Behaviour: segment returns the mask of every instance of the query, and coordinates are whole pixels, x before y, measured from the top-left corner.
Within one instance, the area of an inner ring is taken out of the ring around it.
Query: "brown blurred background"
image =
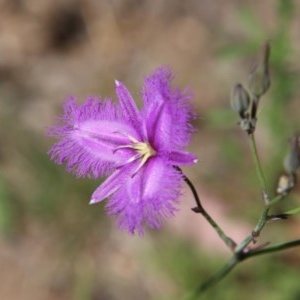
[[[277,178],[282,170],[282,160],[290,134],[299,129],[299,103],[300,3],[289,0],[248,1],[170,0],[67,0],[63,1],[33,0],[0,0],[0,230],[0,299],[10,300],[73,299],[109,300],[119,299],[179,299],[220,267],[229,256],[229,252],[202,218],[189,210],[194,204],[190,191],[186,189],[178,215],[167,222],[160,231],[147,230],[144,237],[133,237],[117,230],[114,220],[105,215],[102,204],[89,206],[89,197],[99,182],[75,178],[50,161],[45,152],[54,141],[45,136],[46,127],[51,126],[62,112],[62,104],[68,95],[75,95],[81,100],[90,95],[115,98],[114,78],[124,82],[138,101],[144,77],[161,65],[169,65],[176,75],[175,84],[183,88],[190,86],[195,96],[193,104],[199,116],[195,122],[197,129],[189,149],[199,156],[199,165],[184,170],[197,187],[205,207],[234,239],[240,241],[251,229],[256,222],[262,206],[260,194],[246,137],[237,127],[237,116],[231,112],[228,104],[231,87],[238,81],[245,83],[263,40],[271,40],[272,50],[271,64],[272,90],[265,96],[260,109],[257,136],[258,146],[270,188],[274,190]],[[300,259],[299,248],[287,252],[247,262],[206,295],[207,299],[248,299],[300,299],[299,274]],[[261,241],[283,241],[300,236],[299,221],[296,216],[292,221],[269,225]],[[299,190],[280,206],[279,211],[299,205]]]

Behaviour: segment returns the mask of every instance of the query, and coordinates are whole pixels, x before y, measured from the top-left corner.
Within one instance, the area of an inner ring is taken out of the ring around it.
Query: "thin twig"
[[[204,208],[201,202],[198,194],[195,187],[191,181],[189,179],[182,171],[179,167],[175,167],[177,170],[181,172],[183,176],[183,180],[187,183],[192,192],[197,206],[191,209],[197,213],[201,213],[203,216],[208,222],[215,230],[226,245],[231,251],[234,251],[236,244],[231,238],[227,236],[217,223],[214,220],[207,212]]]
[[[236,256],[234,256],[229,260],[228,260],[226,264],[213,276],[208,280],[199,286],[199,287],[186,297],[183,299],[188,300],[193,300],[198,299],[199,294],[200,294],[204,292],[209,288],[217,283],[222,279],[236,266],[239,261]]]
[[[267,205],[269,202],[269,196],[268,196],[266,184],[262,169],[260,161],[258,155],[255,139],[253,133],[249,134],[248,134],[251,152],[254,160],[256,171],[260,184],[262,192],[265,205]]]
[[[269,253],[276,252],[289,249],[290,248],[300,246],[300,240],[289,241],[291,242],[282,243],[266,247],[262,249],[259,249],[254,251],[250,251],[247,253],[245,253],[243,259],[245,259],[256,256]]]

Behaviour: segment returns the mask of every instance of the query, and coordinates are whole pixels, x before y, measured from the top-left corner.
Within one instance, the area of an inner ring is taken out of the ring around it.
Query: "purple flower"
[[[116,81],[116,92],[120,103],[115,103],[108,99],[88,98],[83,105],[77,105],[75,99],[71,98],[66,102],[62,119],[62,125],[50,128],[49,134],[59,139],[48,152],[53,160],[58,164],[65,164],[67,171],[75,173],[79,177],[86,176],[96,178],[109,175],[107,179],[94,191],[90,203],[97,203],[109,197],[106,208],[109,215],[118,216],[118,226],[122,229],[126,229],[131,233],[137,232],[142,235],[144,222],[151,228],[159,228],[163,220],[173,215],[180,195],[182,175],[174,166],[195,164],[197,160],[194,155],[183,150],[189,144],[192,128],[190,121],[193,116],[189,102],[191,96],[177,89],[172,89],[170,84],[173,77],[171,71],[166,68],[159,68],[145,80],[142,96],[143,104],[142,109],[138,109],[130,93],[122,83]]]

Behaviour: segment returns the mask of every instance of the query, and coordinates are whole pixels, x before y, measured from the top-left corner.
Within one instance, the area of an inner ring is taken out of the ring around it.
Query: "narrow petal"
[[[112,175],[111,175],[95,190],[91,198],[90,203],[91,204],[93,204],[101,201],[108,197],[117,191],[124,182],[130,178],[130,172],[132,168],[125,166],[124,168],[118,169],[115,170]]]
[[[147,111],[146,122],[147,133],[148,139],[155,149],[161,151],[165,148],[165,144],[169,147],[172,137],[172,118],[170,113],[168,110],[168,106],[164,102],[156,103],[156,105],[152,104],[152,105],[148,107]]]
[[[139,136],[140,138],[143,136],[142,131],[142,122],[141,115],[136,105],[134,100],[125,85],[120,82],[116,80],[116,92],[122,109],[125,116],[133,128],[137,128],[135,129],[139,132]]]
[[[175,166],[186,165],[190,165],[194,164],[198,162],[198,160],[196,156],[188,152],[184,151],[173,150],[168,153],[167,152],[168,162],[171,164]]]
[[[107,205],[107,210],[109,214],[118,216],[118,226],[122,229],[128,230],[133,235],[136,231],[139,235],[143,233],[143,223],[147,224],[150,228],[159,228],[165,218],[171,217],[176,210],[175,206],[178,201],[180,194],[180,183],[182,175],[170,165],[167,165],[163,159],[156,157],[151,159],[136,175],[125,182],[116,193],[112,196]]]
[[[102,103],[98,100],[93,98],[89,99],[81,106],[77,106],[75,101],[72,97],[64,107],[65,111],[65,115],[62,119],[63,123],[61,126],[56,126],[49,129],[49,134],[60,139],[48,152],[53,160],[59,164],[65,163],[67,170],[74,173],[78,176],[92,176],[96,178],[105,175],[112,170],[115,166],[124,163],[133,152],[129,149],[123,149],[116,151],[113,150],[121,145],[128,144],[129,141],[127,137],[118,133],[121,131],[129,135],[133,136],[137,135],[136,131],[129,125],[124,120],[120,111],[120,107],[107,100]]]

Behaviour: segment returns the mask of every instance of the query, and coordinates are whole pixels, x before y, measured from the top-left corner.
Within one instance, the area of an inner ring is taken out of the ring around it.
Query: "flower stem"
[[[300,239],[292,242],[270,246],[266,248],[253,250],[245,250],[248,245],[252,242],[255,242],[261,231],[267,222],[268,220],[268,213],[271,207],[280,201],[285,196],[281,195],[278,195],[271,200],[265,207],[256,225],[251,234],[248,235],[240,244],[236,246],[234,250],[234,254],[232,257],[219,272],[214,275],[194,292],[195,296],[216,284],[221,280],[233,269],[235,265],[247,258],[258,255],[282,250],[300,245]]]
[[[242,252],[242,249],[237,253],[229,260],[227,262],[222,269],[205,282],[194,291],[193,297],[187,298],[190,300],[195,299],[198,295],[219,282],[239,263],[249,258],[260,255],[276,252],[299,246],[300,246],[300,239],[289,242],[278,244],[260,249],[255,250],[247,252]]]
[[[188,177],[184,175],[179,167],[175,167],[182,175],[184,180],[192,191],[197,206],[191,209],[197,213],[201,213],[211,226],[213,227],[220,237],[233,253],[233,255],[219,271],[209,279],[198,287],[193,293],[189,295],[186,299],[191,300],[196,299],[200,294],[220,281],[240,262],[248,258],[259,255],[278,251],[297,246],[300,246],[300,240],[284,243],[262,248],[263,247],[247,248],[251,242],[255,243],[257,238],[260,234],[261,231],[269,220],[268,215],[270,208],[271,208],[286,196],[282,194],[276,196],[270,201],[269,197],[266,191],[266,186],[262,170],[258,156],[253,134],[249,134],[251,149],[254,159],[265,203],[264,208],[258,221],[251,234],[248,235],[238,246],[232,239],[228,237],[214,220],[207,212],[204,208],[201,202],[195,187]]]
[[[256,144],[254,136],[254,133],[249,133],[251,134],[248,134],[251,152],[254,160],[256,171],[260,184],[263,196],[264,202],[267,205],[269,202],[269,196],[268,196],[266,184],[262,169],[258,155]]]
[[[266,247],[262,249],[257,250],[248,252],[249,253],[245,253],[244,258],[245,259],[255,256],[261,255],[279,251],[288,249],[293,247],[300,246],[300,240],[289,241],[291,242],[282,243]]]
[[[239,259],[235,255],[229,260],[228,260],[226,264],[213,276],[208,280],[202,284],[195,290],[185,298],[183,299],[187,300],[191,300],[198,299],[199,294],[200,294],[205,291],[212,286],[216,284],[222,279],[236,266],[239,261]]]
[[[275,197],[266,205],[265,206],[257,223],[251,234],[246,237],[235,249],[235,253],[241,253],[253,240],[255,243],[255,238],[257,238],[268,220],[268,213],[271,207],[275,205],[277,203],[285,197],[283,195],[279,195]]]
[[[198,290],[196,290],[197,293],[205,291],[208,288],[217,283],[222,279],[236,266],[239,261],[240,260],[236,258],[238,257],[234,255],[231,259],[227,261],[227,263],[213,276],[208,280],[201,285]]]
[[[256,226],[253,231],[252,235],[255,236],[255,235],[258,236],[260,232],[263,228],[268,220],[268,213],[271,207],[278,203],[278,202],[284,198],[284,196],[283,195],[279,195],[275,197],[270,201],[268,203],[264,208],[260,218]]]
[[[234,251],[236,244],[231,238],[227,236],[217,223],[214,220],[207,212],[202,205],[198,194],[195,187],[188,177],[183,174],[180,168],[176,167],[176,169],[180,171],[182,173],[184,181],[185,181],[191,190],[193,194],[195,201],[197,205],[195,208],[192,208],[193,211],[197,213],[201,213],[203,216],[207,221],[215,230],[218,234],[219,236],[224,242],[228,248],[232,251]]]
[[[220,227],[212,218],[206,211],[207,210],[202,210],[201,213],[203,216],[215,230],[226,245],[231,251],[234,251],[236,244],[230,237],[228,237]],[[192,209],[196,212],[198,212],[194,209]]]
[[[283,199],[285,196],[284,194],[280,194],[276,196],[270,201],[269,202],[266,206],[267,209],[269,209]]]

